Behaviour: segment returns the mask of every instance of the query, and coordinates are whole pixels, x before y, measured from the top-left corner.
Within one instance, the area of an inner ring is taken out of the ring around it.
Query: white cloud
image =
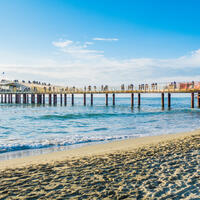
[[[65,40],[67,41],[52,42],[52,43],[54,46],[63,48],[68,46],[72,44],[74,42],[70,40]]]
[[[92,42],[85,42],[85,45],[91,45],[95,43]]]
[[[120,39],[116,38],[100,38],[96,37],[98,38],[93,38],[94,41],[118,41]]]
[[[93,42],[86,42],[82,44],[79,42],[74,42],[70,40],[67,40],[63,42],[52,42],[52,44],[56,47],[60,48],[60,50],[73,57],[78,58],[85,59],[89,59],[103,56],[104,51],[95,50],[87,48],[91,45],[93,45]]]

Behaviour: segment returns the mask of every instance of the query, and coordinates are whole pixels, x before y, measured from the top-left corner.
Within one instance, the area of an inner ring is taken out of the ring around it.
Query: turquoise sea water
[[[145,136],[188,131],[196,129],[200,127],[200,109],[197,108],[193,109],[190,108],[190,97],[172,97],[172,106],[170,110],[166,106],[164,110],[161,109],[161,102],[160,97],[143,97],[140,108],[138,108],[136,104],[133,110],[130,106],[130,97],[116,97],[116,105],[112,107],[112,98],[109,99],[109,106],[105,106],[105,97],[95,97],[93,106],[89,106],[90,98],[87,99],[88,106],[83,106],[83,98],[79,97],[75,98],[75,105],[71,106],[69,98],[67,106],[50,106],[46,105],[44,106],[30,105],[0,104],[0,160],[5,159],[22,156],[28,152],[28,155],[47,151],[53,151],[79,146],[83,144],[89,144],[105,142],[114,140]],[[138,101],[135,98],[135,103]]]

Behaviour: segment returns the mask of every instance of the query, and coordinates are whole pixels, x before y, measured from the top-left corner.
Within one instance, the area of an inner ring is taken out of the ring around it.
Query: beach
[[[9,160],[0,162],[0,199],[200,199],[200,129],[196,131],[174,134],[144,137],[113,142],[104,144],[90,145],[66,151],[54,152],[52,153]]]

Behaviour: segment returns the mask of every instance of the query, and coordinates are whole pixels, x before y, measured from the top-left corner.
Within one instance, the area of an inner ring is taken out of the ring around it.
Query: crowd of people
[[[180,82],[178,83],[174,81],[165,85],[156,83],[157,82],[150,84],[138,84],[140,85],[128,84],[130,85],[121,84],[120,89],[122,91],[128,91],[139,90],[146,91],[150,90],[152,91],[160,89],[188,89],[197,88],[197,86],[200,90],[200,82],[198,86],[197,84],[198,83],[193,81],[191,82]],[[87,91],[91,92],[92,91],[102,91],[102,92],[106,91],[113,90],[113,88],[108,86],[109,85],[101,85],[100,89],[99,87],[98,89],[97,86],[93,86],[89,85],[90,86],[84,86],[84,89],[82,89],[86,92]],[[33,80],[35,81],[28,81],[29,85],[30,84],[44,85],[43,89],[46,91],[51,91],[53,92],[57,89],[49,83],[48,84],[44,82],[37,81]],[[69,91],[79,92],[80,88],[73,86],[71,87],[59,88],[59,90],[64,92]],[[36,85],[35,87],[34,85],[34,91],[38,90],[37,89]],[[21,83],[25,83],[24,79]],[[18,80],[15,80],[15,82],[18,82]],[[116,89],[117,90],[120,88]]]
[[[174,82],[163,84],[159,84],[155,82],[156,83],[148,84],[141,84],[134,86],[136,85],[132,84],[126,86],[125,84],[121,84],[120,89],[122,91],[126,91],[126,90],[130,91],[135,90],[141,90],[146,91],[150,90],[152,91],[160,89],[196,89],[194,88],[198,89],[199,88],[200,90],[200,83],[192,81],[190,82],[180,82],[178,83],[174,81]],[[95,86],[90,86],[86,87],[85,85],[84,90],[85,91],[90,91],[97,90],[97,87]],[[108,91],[109,89],[108,85],[102,85],[100,90],[103,91]],[[110,88],[111,90],[111,87]]]

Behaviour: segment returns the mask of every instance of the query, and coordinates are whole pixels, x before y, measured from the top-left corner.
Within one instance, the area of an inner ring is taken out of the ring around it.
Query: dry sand
[[[112,143],[87,146],[72,150],[22,158],[5,161],[0,162],[0,199],[200,199],[200,130],[191,132],[178,134],[147,137],[113,142]]]

